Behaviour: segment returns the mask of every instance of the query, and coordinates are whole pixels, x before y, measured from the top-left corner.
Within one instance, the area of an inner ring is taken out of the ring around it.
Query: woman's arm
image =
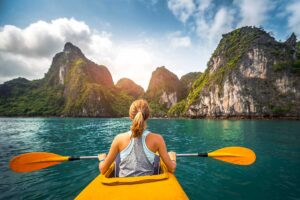
[[[99,171],[100,169],[101,174],[103,174],[108,170],[110,166],[114,161],[116,157],[119,152],[118,137],[119,136],[116,136],[113,141],[111,145],[110,151],[109,152],[104,161],[100,162],[99,167]]]
[[[168,154],[166,145],[164,140],[162,136],[160,135],[158,135],[158,151],[160,156],[170,172],[174,173],[176,168],[176,156],[175,152],[172,152],[172,158],[170,158],[169,154]]]

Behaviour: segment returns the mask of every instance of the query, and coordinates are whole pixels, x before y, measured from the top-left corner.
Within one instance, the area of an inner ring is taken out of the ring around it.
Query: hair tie
[[[143,119],[145,119],[145,113],[141,110],[137,111],[142,113]]]

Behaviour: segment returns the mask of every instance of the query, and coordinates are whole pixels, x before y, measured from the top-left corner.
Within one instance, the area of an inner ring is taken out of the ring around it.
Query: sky
[[[243,26],[253,26],[262,27],[279,41],[285,41],[293,31],[300,38],[300,0],[87,0],[0,0],[0,84],[8,80],[19,77],[24,77],[30,80],[43,78],[50,66],[55,54],[62,51],[65,42],[71,42],[82,50],[86,57],[95,62],[106,66],[110,71],[115,83],[122,77],[130,78],[145,89],[147,89],[151,74],[158,66],[165,66],[179,77],[189,72],[199,71],[203,72],[206,68],[211,55],[217,46],[223,34]]]

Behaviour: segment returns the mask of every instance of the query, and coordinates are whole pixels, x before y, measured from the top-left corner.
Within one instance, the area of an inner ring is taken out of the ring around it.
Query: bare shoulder
[[[164,141],[163,140],[163,138],[160,134],[151,132],[152,133],[149,133],[148,137],[152,140],[154,140],[158,142]]]
[[[117,146],[119,150],[119,151],[123,149],[125,145],[126,147],[127,143],[126,141],[130,140],[130,135],[127,133],[121,133],[117,135],[116,135],[113,141],[113,143],[114,145],[112,146]]]
[[[115,140],[120,140],[130,137],[128,133],[129,132],[124,132],[126,133],[121,133],[115,136]]]

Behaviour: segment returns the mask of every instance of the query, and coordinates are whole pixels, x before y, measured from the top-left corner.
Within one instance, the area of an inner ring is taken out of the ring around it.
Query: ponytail
[[[130,128],[132,132],[132,137],[140,137],[146,127],[146,120],[148,119],[149,115],[149,107],[147,101],[143,100],[135,100],[130,107],[129,112],[130,119],[132,120],[132,124]]]
[[[132,122],[131,130],[132,132],[132,137],[140,137],[142,134],[144,130],[145,126],[143,115],[141,111],[139,111],[134,118]]]

